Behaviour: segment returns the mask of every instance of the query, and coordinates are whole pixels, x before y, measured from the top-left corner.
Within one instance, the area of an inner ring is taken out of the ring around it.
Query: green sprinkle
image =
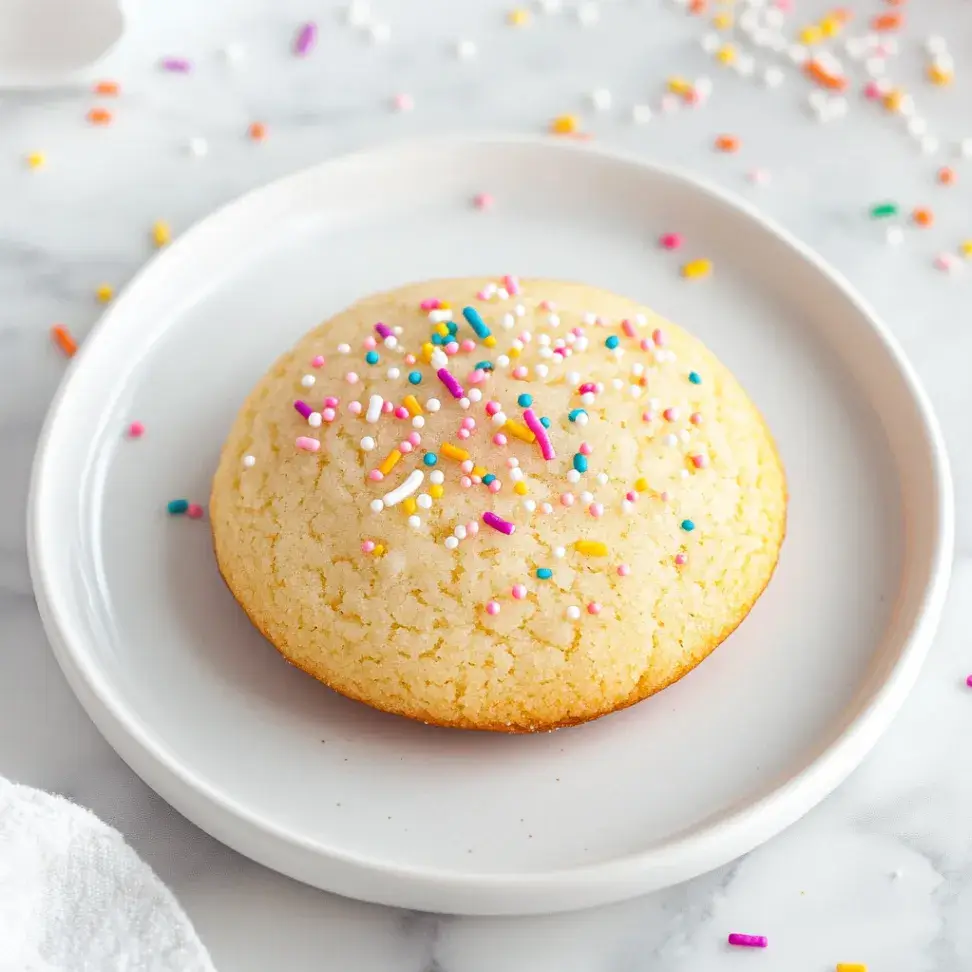
[[[588,469],[588,460],[586,456],[580,453],[576,453],[573,458],[573,466],[576,471],[580,473],[585,473]]]
[[[615,335],[610,335],[605,341],[605,345],[609,350],[613,350],[617,348],[620,342],[619,337]]]
[[[422,379],[422,374],[418,371],[411,371],[408,376],[408,381],[413,385],[417,385],[421,383]]]
[[[432,452],[426,452],[423,457],[423,461],[425,465],[431,467],[436,465],[437,461],[437,455]]]
[[[691,371],[688,376],[688,380],[693,384],[698,385],[702,383],[702,379],[700,375],[695,371]]]
[[[586,410],[578,408],[570,410],[568,414],[568,418],[570,422],[576,422],[580,415],[587,415]]]
[[[487,486],[491,484],[496,478],[495,474],[488,473],[482,477],[482,483]]]
[[[168,502],[167,507],[168,514],[174,515],[185,514],[188,510],[189,504],[187,499],[175,499]]]
[[[692,532],[695,528],[695,523],[689,519],[684,519],[680,525],[682,530],[686,532]]]
[[[546,580],[551,578],[553,574],[552,568],[538,568],[536,572],[537,579]]]
[[[370,365],[376,365],[379,361],[379,355],[377,351],[372,350],[367,353],[365,358],[366,362]]]
[[[870,216],[877,219],[895,216],[899,213],[899,208],[897,204],[893,203],[881,203],[873,206],[870,211]]]
[[[531,406],[533,402],[533,399],[531,395],[525,393],[518,395],[517,402],[520,407],[527,408]]]

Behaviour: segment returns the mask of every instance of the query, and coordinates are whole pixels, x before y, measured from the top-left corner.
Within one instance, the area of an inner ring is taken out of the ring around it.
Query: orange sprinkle
[[[266,124],[257,121],[250,124],[248,130],[248,134],[251,139],[257,141],[261,141],[265,139],[267,135]]]
[[[579,129],[579,121],[577,116],[568,114],[559,116],[553,119],[549,128],[553,134],[564,135],[572,135],[577,133]]]
[[[707,7],[707,0],[690,0],[689,6],[688,8],[690,13],[695,14],[701,14],[705,12]]]
[[[927,77],[934,85],[943,86],[950,84],[953,80],[953,76],[952,72],[944,69],[937,64],[933,63],[927,67]]]
[[[827,17],[836,21],[842,24],[848,23],[852,18],[853,14],[848,8],[837,8],[828,12]]]
[[[715,146],[717,150],[724,152],[732,153],[738,151],[740,143],[737,137],[730,135],[719,135],[715,141]]]
[[[118,82],[114,81],[102,81],[95,84],[93,89],[94,93],[103,96],[117,96],[120,92],[120,86]]]
[[[826,70],[818,61],[811,60],[806,64],[805,72],[811,79],[821,86],[830,90],[842,91],[846,89],[848,84],[846,77],[839,75],[835,75]]]
[[[912,213],[912,219],[918,226],[927,227],[932,225],[934,221],[934,217],[932,211],[926,208],[915,208]]]
[[[51,330],[52,337],[54,341],[67,357],[73,357],[77,351],[77,343],[64,325],[54,325]]]
[[[97,107],[91,109],[87,114],[87,119],[91,124],[100,125],[110,125],[113,119],[111,112],[103,108]]]
[[[875,17],[871,22],[872,29],[876,31],[895,31],[901,28],[903,24],[903,14],[899,13],[887,13]]]
[[[944,185],[951,185],[955,183],[956,179],[956,175],[955,170],[947,166],[944,166],[938,169],[937,176],[938,182]]]

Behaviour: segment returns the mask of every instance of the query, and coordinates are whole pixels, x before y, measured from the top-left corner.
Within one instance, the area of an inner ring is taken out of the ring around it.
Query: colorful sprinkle
[[[568,414],[568,418],[570,422],[580,424],[581,419],[587,420],[589,414],[583,409],[571,409]]]
[[[513,534],[516,529],[514,524],[500,517],[491,511],[488,511],[482,514],[482,520],[486,525],[503,534],[509,536]]]
[[[503,426],[511,434],[522,441],[532,444],[536,441],[536,435],[530,428],[513,420],[505,420]],[[502,415],[502,412],[497,412],[496,415]]]
[[[524,393],[518,396],[517,401],[518,405],[523,408],[527,408],[531,406],[533,402],[533,399],[531,395]]]
[[[514,584],[511,592],[514,599],[521,600],[526,598],[527,594],[527,589],[525,585],[521,584]]]
[[[602,605],[595,601],[593,601],[587,604],[587,612],[591,615],[597,615],[601,613],[602,609]]]
[[[686,520],[681,521],[680,526],[681,529],[686,532],[692,532],[695,528],[695,522],[689,519],[684,519]]]
[[[415,493],[421,485],[424,479],[424,473],[417,469],[412,471],[400,485],[395,489],[386,494],[383,498],[384,507],[393,507]]]
[[[697,259],[684,264],[681,269],[682,276],[688,279],[696,279],[706,277],[711,273],[712,267],[711,261],[707,259]]]
[[[65,326],[59,324],[52,327],[51,332],[52,337],[55,343],[66,356],[70,358],[74,356],[78,350],[78,346],[75,340],[69,331]]]
[[[688,375],[688,379],[690,383],[697,385],[702,384],[702,379],[700,375],[696,371],[691,371]]]
[[[160,64],[161,68],[166,71],[178,73],[187,73],[191,71],[192,67],[191,62],[184,58],[172,57],[162,58]]]
[[[423,462],[426,466],[430,467],[435,466],[438,460],[437,455],[433,452],[426,452],[423,457]]]
[[[378,471],[384,476],[388,475],[397,463],[402,457],[402,453],[397,449],[393,449],[386,457],[378,467]]]
[[[492,600],[486,603],[486,610],[489,615],[494,616],[499,614],[501,609],[499,602]]]
[[[554,118],[550,125],[550,129],[553,134],[560,135],[572,135],[577,133],[580,128],[580,122],[576,115],[565,114]]]
[[[523,413],[524,420],[528,428],[536,437],[537,444],[540,446],[541,453],[544,459],[548,461],[555,459],[556,455],[547,433],[546,429],[532,410],[528,408]]]
[[[552,578],[553,574],[553,570],[550,568],[543,567],[536,570],[536,575],[538,579],[543,580],[548,580]]]
[[[204,514],[204,509],[200,504],[190,503],[187,508],[186,513],[190,519],[200,519]]]
[[[295,443],[296,448],[313,453],[319,451],[321,445],[320,441],[314,438],[305,436],[300,436],[296,438]]]
[[[86,117],[89,123],[100,126],[111,125],[113,118],[111,112],[103,108],[97,107],[89,110]]]
[[[153,241],[156,247],[160,248],[166,246],[171,240],[171,230],[168,223],[164,221],[156,221],[152,227],[151,233]]]
[[[671,250],[675,250],[681,247],[683,243],[683,238],[681,234],[677,233],[664,233],[659,239],[659,243],[664,249]]]
[[[140,438],[144,435],[145,429],[144,424],[138,421],[134,421],[129,424],[127,431],[127,435],[131,438],[136,439]]]
[[[728,944],[736,946],[763,948],[767,947],[768,943],[766,936],[764,936],[733,933],[728,935]]]
[[[437,372],[437,376],[455,400],[462,399],[465,395],[464,390],[460,384],[450,372],[445,368],[440,368]]]
[[[739,140],[736,136],[723,134],[716,137],[714,145],[717,150],[722,152],[731,153],[738,151],[740,144]]]
[[[586,473],[588,470],[588,460],[586,456],[580,453],[576,453],[573,458],[573,468],[580,473]]]
[[[466,306],[462,312],[464,317],[479,339],[484,340],[491,336],[491,332],[481,316],[477,309],[471,306]]]
[[[609,349],[609,350],[613,350],[617,348],[621,340],[615,335],[610,335],[605,341],[605,347]]]
[[[311,52],[316,45],[318,33],[317,25],[313,22],[307,22],[301,26],[297,33],[294,44],[294,53],[298,56],[305,56]]]
[[[365,357],[366,362],[370,365],[375,365],[379,363],[380,357],[377,351],[372,350],[368,351]]]
[[[189,508],[189,502],[185,499],[172,499],[167,504],[167,512],[171,515],[179,515],[187,513]]]
[[[579,553],[586,556],[597,557],[603,557],[608,555],[608,548],[606,544],[600,541],[586,540],[580,540],[575,542],[574,549]]]
[[[836,972],[868,972],[868,968],[867,965],[860,963],[837,963],[835,968]]]

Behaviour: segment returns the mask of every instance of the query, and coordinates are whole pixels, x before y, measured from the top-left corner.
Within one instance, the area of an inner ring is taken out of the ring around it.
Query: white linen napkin
[[[87,811],[62,798],[0,779],[0,972],[215,972],[207,952],[169,890],[113,829]]]

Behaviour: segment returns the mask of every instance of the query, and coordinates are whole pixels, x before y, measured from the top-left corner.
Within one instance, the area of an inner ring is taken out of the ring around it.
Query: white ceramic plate
[[[254,192],[203,222],[155,259],[115,303],[83,349],[52,407],[35,466],[29,543],[37,598],[60,665],[94,722],[132,768],[188,818],[246,855],[301,880],[351,896],[421,909],[475,913],[530,913],[593,905],[678,882],[740,855],[792,823],[840,782],[867,752],[910,690],[936,626],[951,558],[952,505],[945,455],[928,403],[886,331],[843,281],[803,248],[740,204],[679,175],[627,158],[539,140],[447,139],[392,147],[327,163]],[[791,496],[788,534],[777,575],[747,621],[707,662],[671,689],[631,709],[583,727],[528,738],[423,727],[346,701],[286,664],[249,624],[217,575],[207,523],[166,516],[168,498],[205,501],[222,440],[246,391],[278,353],[319,320],[368,292],[423,278],[505,272],[584,280],[643,300],[698,333],[736,373],[769,420],[787,469]],[[715,276],[689,285],[676,271],[687,255],[713,258]],[[666,230],[680,230],[688,242],[680,254],[660,252],[654,240]],[[492,213],[476,212],[469,199],[483,189],[497,197]],[[122,432],[133,418],[146,423],[144,439],[128,442]]]

